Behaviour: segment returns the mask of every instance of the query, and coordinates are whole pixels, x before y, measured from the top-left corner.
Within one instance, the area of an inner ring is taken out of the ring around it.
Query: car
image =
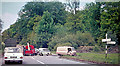
[[[49,48],[39,48],[39,55],[41,56],[46,55],[47,56],[51,54],[51,52],[47,49]]]
[[[35,48],[35,54],[36,56],[39,52],[39,49]]]
[[[58,54],[60,56],[64,55],[68,55],[75,56],[76,54],[76,49],[75,51],[74,47],[68,46],[59,46],[58,48],[57,46],[56,54]]]
[[[23,60],[23,53],[22,53],[20,48],[16,47],[6,47],[4,50],[4,58],[5,64],[9,63],[10,62],[17,62],[21,64],[22,64]]]

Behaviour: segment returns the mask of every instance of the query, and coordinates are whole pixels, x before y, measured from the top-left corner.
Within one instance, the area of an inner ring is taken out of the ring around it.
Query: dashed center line
[[[36,59],[32,57],[32,59],[33,59],[42,64],[46,64],[42,62],[41,61],[37,60]]]

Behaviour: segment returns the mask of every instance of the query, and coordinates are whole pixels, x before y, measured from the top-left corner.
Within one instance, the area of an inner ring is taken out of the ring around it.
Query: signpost
[[[103,42],[111,41],[111,39],[102,39],[102,43]]]
[[[107,42],[107,44],[116,44],[116,42],[114,41],[109,41],[111,42]]]
[[[102,42],[107,42],[106,45],[106,54],[105,58],[107,58],[107,44],[115,44],[116,42],[115,41],[111,41],[111,37],[110,39],[107,39],[107,32],[106,34],[106,39],[102,39]]]

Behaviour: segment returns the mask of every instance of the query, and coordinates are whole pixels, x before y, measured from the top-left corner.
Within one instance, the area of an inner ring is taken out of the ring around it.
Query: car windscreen
[[[47,49],[43,49],[43,51],[50,51]]]
[[[8,48],[7,54],[8,53],[20,53],[20,49],[18,48]]]
[[[72,47],[72,51],[75,51],[74,47],[73,49]]]

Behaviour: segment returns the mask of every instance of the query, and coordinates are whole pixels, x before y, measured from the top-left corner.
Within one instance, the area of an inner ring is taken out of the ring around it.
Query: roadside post
[[[116,44],[116,42],[115,41],[111,41],[111,38],[107,39],[107,32],[106,34],[106,39],[102,39],[102,42],[107,42],[106,45],[106,50],[105,54],[106,52],[105,58],[107,58],[107,45],[110,44]]]

